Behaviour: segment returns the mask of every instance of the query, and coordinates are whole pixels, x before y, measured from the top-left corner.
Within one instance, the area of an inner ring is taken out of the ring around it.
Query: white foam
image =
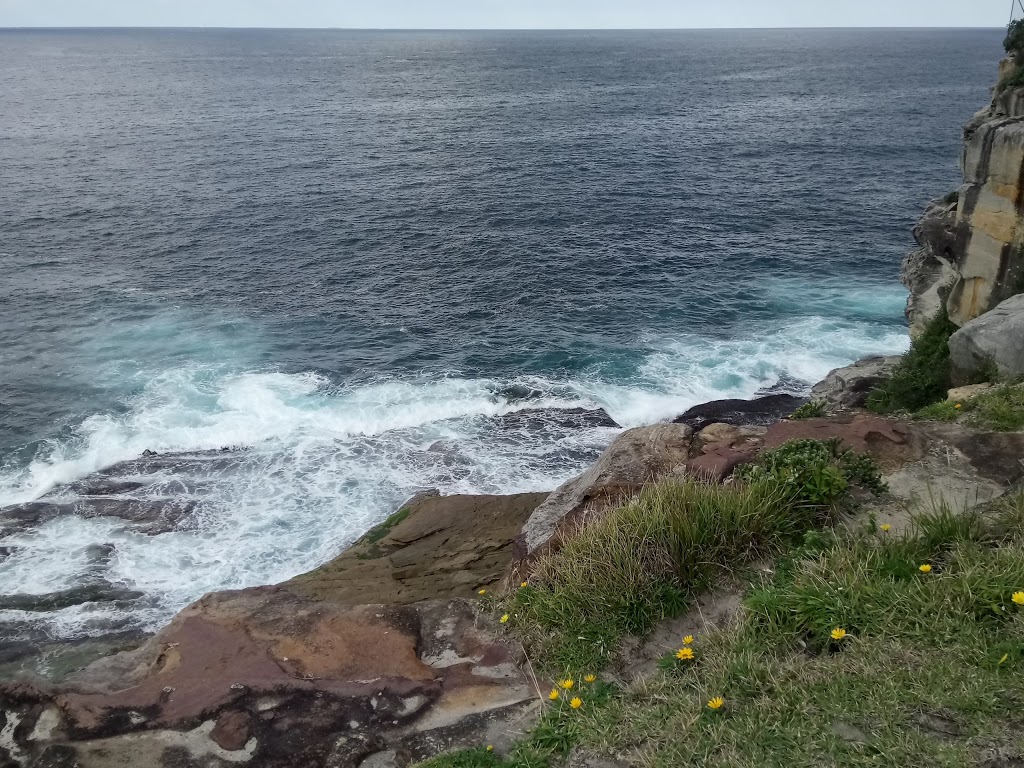
[[[64,588],[94,574],[83,552],[90,543],[114,544],[115,553],[101,576],[117,585],[142,590],[149,596],[129,618],[151,629],[206,591],[278,582],[326,561],[416,490],[436,486],[444,492],[511,492],[549,489],[581,470],[616,433],[607,427],[499,436],[489,418],[523,408],[602,406],[624,427],[668,418],[699,402],[724,397],[747,397],[782,378],[816,381],[832,368],[869,353],[897,353],[906,348],[905,331],[888,326],[805,317],[785,327],[738,339],[715,340],[693,334],[647,337],[644,363],[614,380],[596,375],[564,380],[525,378],[519,382],[544,392],[542,398],[511,404],[493,394],[509,382],[459,378],[384,380],[357,387],[337,387],[313,373],[291,374],[269,371],[225,372],[220,364],[197,364],[150,374],[125,413],[93,415],[81,424],[74,439],[52,444],[25,468],[0,476],[0,507],[35,499],[57,486],[150,450],[165,453],[193,452],[229,446],[247,447],[231,470],[202,478],[193,529],[149,536],[129,531],[117,520],[62,518],[3,542],[15,552],[0,564],[0,591],[41,593]],[[44,617],[57,636],[103,630],[103,620],[126,618],[116,605],[76,606]]]

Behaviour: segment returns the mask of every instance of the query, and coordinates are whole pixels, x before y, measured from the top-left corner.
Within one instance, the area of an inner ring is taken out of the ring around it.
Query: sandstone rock
[[[721,423],[713,423],[703,428],[698,434],[693,442],[691,457],[684,466],[687,473],[709,481],[719,481],[730,475],[736,466],[753,460],[763,444],[762,437],[767,431],[767,427],[753,426],[738,426]]]
[[[417,497],[390,519],[398,521],[376,527],[333,561],[291,580],[286,585],[297,594],[352,604],[375,603],[407,604],[430,598],[456,596],[473,597],[478,589],[499,582],[512,557],[515,538],[531,514],[548,497],[547,493],[527,493],[504,496],[466,495]]]
[[[564,525],[572,525],[584,513],[600,514],[624,497],[637,493],[646,483],[656,480],[687,461],[693,429],[683,424],[658,424],[631,429],[621,434],[588,470],[560,486],[531,514],[518,539],[520,556],[532,555],[553,540]]]
[[[811,389],[811,401],[823,401],[831,408],[850,408],[863,407],[871,390],[887,379],[893,368],[900,360],[900,356],[874,356],[861,359],[849,366],[832,370],[825,378]]]
[[[748,400],[728,399],[707,402],[693,407],[675,419],[673,423],[686,424],[697,430],[716,422],[737,425],[767,425],[787,416],[807,400],[788,394],[773,394]]]
[[[991,310],[967,323],[949,338],[950,358],[954,383],[963,382],[976,372],[994,363],[1001,379],[1010,380],[1024,376],[1024,293],[1007,299]]]
[[[808,439],[827,440],[838,437],[847,448],[871,455],[885,468],[897,467],[907,462],[919,459],[924,453],[926,442],[921,431],[912,425],[903,424],[865,413],[826,418],[817,418],[780,422],[770,427],[764,437],[764,449],[775,448],[793,439]]]
[[[980,393],[993,388],[993,384],[983,383],[981,384],[975,384],[949,389],[947,393],[947,401],[961,403],[966,401]]]
[[[931,203],[912,232],[919,248],[907,256],[903,263],[901,271],[901,281],[908,289],[909,293],[905,313],[909,323],[911,337],[916,337],[933,317],[941,310],[958,275],[955,265],[967,234],[967,228],[957,224],[958,196]]]

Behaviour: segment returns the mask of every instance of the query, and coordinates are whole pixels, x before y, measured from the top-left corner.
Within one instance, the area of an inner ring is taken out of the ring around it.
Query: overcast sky
[[[0,0],[0,26],[191,26],[401,28],[654,28],[841,26],[1001,26],[1007,24],[1011,0],[501,0],[221,0]]]

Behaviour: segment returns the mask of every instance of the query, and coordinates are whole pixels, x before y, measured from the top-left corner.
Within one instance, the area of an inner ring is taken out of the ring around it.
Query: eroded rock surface
[[[811,389],[811,401],[824,401],[830,408],[845,409],[863,407],[871,390],[879,385],[888,378],[892,370],[900,360],[900,356],[874,356],[861,359],[849,366],[832,370],[825,378]]]

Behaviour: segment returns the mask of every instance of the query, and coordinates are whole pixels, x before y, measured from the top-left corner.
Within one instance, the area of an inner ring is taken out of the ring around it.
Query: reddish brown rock
[[[910,425],[868,414],[859,413],[825,418],[816,418],[779,422],[769,427],[764,437],[764,449],[773,449],[793,439],[808,439],[827,440],[837,437],[850,449],[871,455],[885,468],[892,468],[920,458],[924,454],[925,440],[919,429]]]
[[[250,716],[246,712],[235,710],[228,710],[220,714],[210,734],[210,738],[222,748],[228,751],[237,751],[243,749],[250,738],[251,732]]]

